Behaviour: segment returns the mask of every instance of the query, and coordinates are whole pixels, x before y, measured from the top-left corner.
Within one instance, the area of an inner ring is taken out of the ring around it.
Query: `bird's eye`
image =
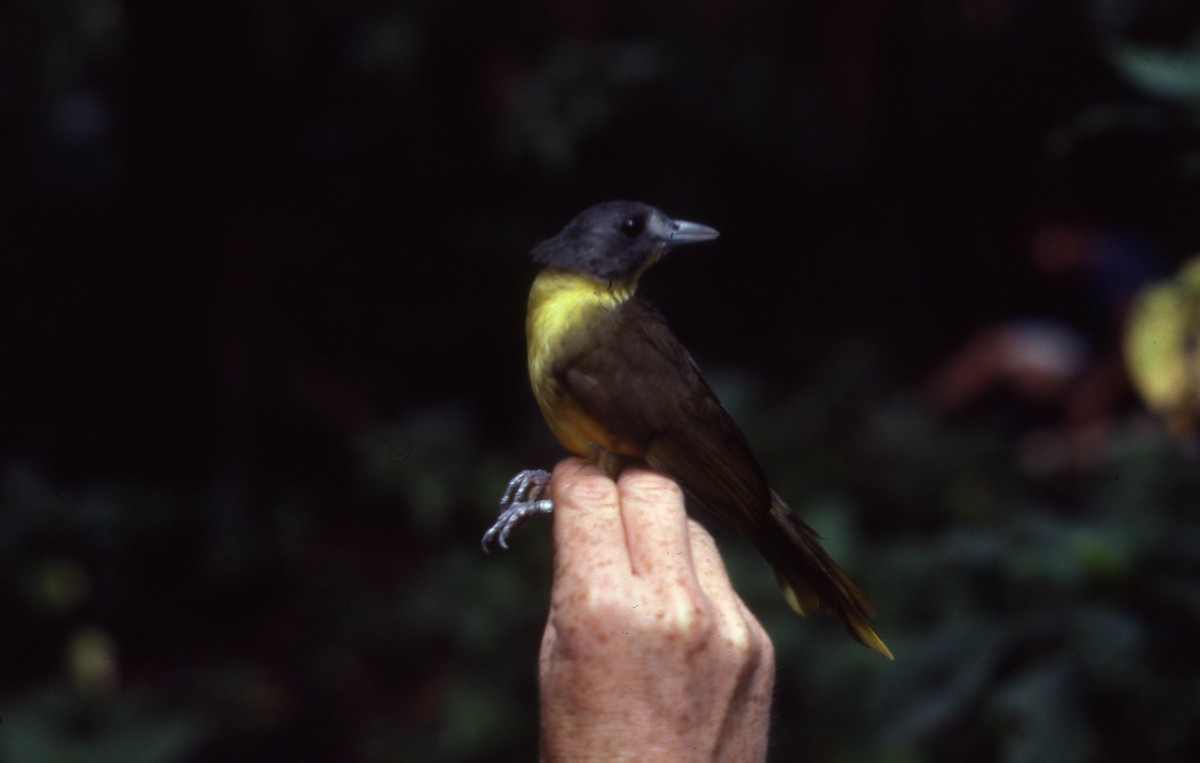
[[[645,222],[644,218],[637,216],[630,216],[621,223],[620,230],[627,238],[635,238],[642,232],[645,226]]]

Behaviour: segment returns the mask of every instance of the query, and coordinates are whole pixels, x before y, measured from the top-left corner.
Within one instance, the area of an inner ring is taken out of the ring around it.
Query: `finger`
[[[743,601],[738,598],[738,607],[743,620],[747,625],[750,631],[752,645],[758,657],[757,671],[769,675],[773,675],[775,667],[773,644],[765,629]]]
[[[688,518],[687,523],[688,540],[694,568],[701,587],[710,598],[718,599],[727,604],[738,599],[714,539],[698,521]]]
[[[618,501],[618,492],[615,484],[593,466],[576,457],[562,460],[555,468],[551,483],[551,495],[554,503],[553,522],[556,585],[562,572],[573,571],[583,579],[575,578],[576,583],[586,583],[587,576],[602,572],[627,575],[630,565]]]
[[[688,535],[687,518],[682,491],[674,481],[653,470],[635,467],[624,469],[618,480],[621,510],[633,573],[640,577],[659,577],[673,584],[694,582]]]
[[[693,565],[700,587],[711,603],[718,623],[718,631],[725,642],[725,648],[735,655],[744,655],[754,652],[759,646],[759,637],[765,633],[737,595],[712,536],[697,521],[688,519],[688,527]]]

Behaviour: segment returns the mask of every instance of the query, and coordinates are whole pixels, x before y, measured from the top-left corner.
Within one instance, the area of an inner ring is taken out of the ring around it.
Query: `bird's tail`
[[[772,492],[771,516],[790,542],[781,546],[778,552],[769,556],[789,605],[802,616],[818,609],[826,610],[842,620],[849,634],[866,646],[882,654],[890,660],[894,659],[890,650],[867,621],[875,615],[875,609],[861,589],[834,561],[822,547],[815,531],[793,514],[779,496]]]

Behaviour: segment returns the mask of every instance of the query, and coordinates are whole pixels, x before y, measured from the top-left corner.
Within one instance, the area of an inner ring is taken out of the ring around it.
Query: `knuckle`
[[[758,665],[760,670],[766,674],[773,675],[775,671],[776,663],[776,656],[774,645],[764,632],[758,642]]]
[[[730,658],[752,670],[774,670],[774,647],[766,631],[745,605],[740,605],[726,618],[723,633],[725,649]]]
[[[614,584],[606,586],[602,580],[600,585],[591,585],[583,588],[581,593],[576,602],[583,615],[592,620],[603,622],[610,622],[618,617],[625,611],[636,605],[634,599],[627,590]]]
[[[726,618],[722,632],[722,636],[727,649],[737,656],[744,658],[757,650],[757,644],[754,632],[743,616],[735,613],[732,617]]]
[[[603,506],[615,503],[617,498],[614,484],[606,477],[597,473],[592,474],[582,474],[563,487],[563,497],[569,502],[583,506]]]
[[[666,637],[676,639],[691,645],[701,645],[712,641],[717,629],[717,619],[710,602],[703,596],[681,587],[681,589],[663,599],[657,614],[658,626]]]
[[[640,497],[657,502],[682,500],[682,492],[677,483],[662,474],[646,469],[627,469],[619,479],[621,488]]]

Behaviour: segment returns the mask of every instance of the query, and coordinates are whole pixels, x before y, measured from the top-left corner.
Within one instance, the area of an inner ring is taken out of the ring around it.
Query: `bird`
[[[589,207],[567,224],[558,235],[535,246],[530,255],[542,267],[531,286],[526,317],[527,362],[532,392],[550,429],[563,446],[615,479],[625,464],[643,463],[675,480],[694,503],[702,505],[744,535],[773,567],[789,606],[802,616],[821,609],[839,618],[852,638],[892,660],[894,655],[868,622],[877,612],[864,593],[822,547],[817,533],[796,515],[772,489],[743,432],[704,379],[695,361],[670,329],[662,313],[637,290],[640,277],[674,247],[717,239],[718,231],[703,224],[672,219],[656,208],[636,201],[610,201]],[[524,470],[509,482],[502,496],[500,517],[482,538],[485,552],[494,540],[505,549],[510,532],[531,517],[554,511],[547,494],[551,475],[543,470]]]

